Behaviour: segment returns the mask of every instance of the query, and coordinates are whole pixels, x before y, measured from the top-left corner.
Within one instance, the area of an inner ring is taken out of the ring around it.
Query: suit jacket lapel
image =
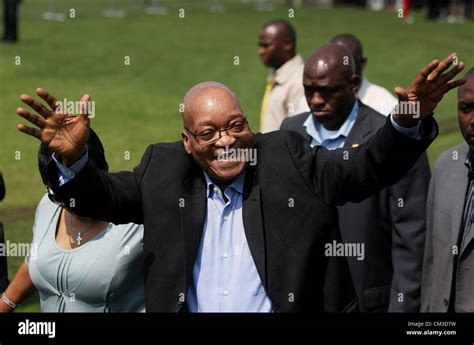
[[[451,222],[451,240],[453,244],[458,244],[459,236],[461,229],[461,225],[466,194],[468,182],[468,170],[464,163],[467,157],[467,144],[460,153],[459,151],[459,158],[457,161],[453,161],[455,165],[451,181],[453,182],[450,186],[450,193],[453,197],[450,203],[452,217]],[[461,257],[463,248],[459,248],[459,257]],[[465,242],[466,246],[469,242]]]
[[[186,287],[189,287],[192,280],[192,272],[200,243],[207,210],[207,198],[206,191],[207,189],[202,171],[197,171],[184,182],[186,190],[189,194],[183,195],[180,201],[180,217],[182,230],[184,238],[186,273]]]
[[[251,254],[263,285],[267,291],[266,262],[265,244],[261,202],[261,188],[255,184],[255,168],[250,166],[247,169],[245,180],[243,200],[243,221],[245,233]]]
[[[312,139],[310,135],[307,133],[306,128],[304,125],[304,123],[310,115],[312,116],[310,112],[306,112],[308,113],[304,113],[304,115],[300,115],[296,116],[296,118],[295,123],[291,126],[290,130],[296,131],[296,132],[300,134],[310,143],[311,143]]]
[[[372,131],[373,126],[367,113],[369,108],[360,102],[359,103],[359,111],[355,122],[350,132],[345,141],[344,146],[347,147],[351,147],[352,145],[359,144],[359,145],[365,142]]]
[[[303,125],[306,120],[310,115],[313,116],[311,113],[307,113],[307,117],[306,115],[302,120],[304,121],[297,127],[300,129],[299,133],[304,136],[304,137],[310,144],[312,141],[312,137],[307,133],[306,129]]]

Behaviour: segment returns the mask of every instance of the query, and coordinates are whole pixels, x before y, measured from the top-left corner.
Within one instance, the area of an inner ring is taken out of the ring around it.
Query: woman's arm
[[[33,293],[36,289],[30,277],[29,272],[29,268],[25,261],[23,262],[15,276],[7,288],[4,293],[9,300],[17,305],[27,297]],[[0,312],[13,312],[14,309],[9,306],[3,299],[0,299]]]

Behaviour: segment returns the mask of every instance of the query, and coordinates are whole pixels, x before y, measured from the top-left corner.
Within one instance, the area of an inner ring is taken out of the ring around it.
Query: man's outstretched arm
[[[293,134],[287,143],[299,171],[307,178],[321,199],[332,205],[341,205],[347,202],[359,202],[374,194],[383,188],[394,184],[406,174],[438,134],[438,129],[435,121],[432,116],[436,105],[448,91],[464,83],[464,80],[452,80],[464,67],[463,63],[456,64],[457,60],[456,54],[452,54],[440,62],[436,60],[432,62],[423,69],[406,89],[396,87],[396,92],[399,97],[399,106],[393,114],[388,117],[385,125],[367,142],[356,148],[344,148],[331,151],[319,147],[312,150],[305,145],[297,143],[298,139]],[[406,128],[409,132],[418,125],[418,135],[404,133]],[[448,70],[451,65],[455,65],[453,69]]]
[[[64,113],[53,95],[42,89],[37,89],[37,95],[48,104],[49,108],[38,101],[27,95],[22,95],[20,100],[37,112],[33,113],[23,108],[17,108],[17,114],[36,126],[32,127],[21,124],[17,126],[20,131],[36,138],[47,145],[54,152],[57,163],[53,160],[49,164],[43,174],[50,188],[54,191],[56,196],[65,206],[78,215],[118,223],[142,223],[140,182],[151,155],[151,147],[145,154],[140,165],[135,168],[134,172],[125,172],[110,174],[97,170],[87,158],[87,144],[90,128],[90,120],[86,112],[87,104],[90,100],[89,95],[84,95],[81,100],[81,113],[77,115]]]

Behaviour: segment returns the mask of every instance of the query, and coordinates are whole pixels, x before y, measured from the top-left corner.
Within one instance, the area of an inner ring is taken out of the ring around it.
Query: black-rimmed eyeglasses
[[[248,120],[242,120],[232,125],[220,130],[206,130],[202,132],[193,132],[185,127],[184,129],[190,134],[202,145],[209,145],[214,143],[218,141],[222,136],[221,132],[226,132],[229,136],[233,137],[237,137],[244,133],[248,127]]]

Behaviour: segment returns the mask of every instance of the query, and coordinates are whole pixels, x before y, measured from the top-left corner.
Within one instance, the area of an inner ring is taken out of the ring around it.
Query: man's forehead
[[[305,68],[303,75],[303,80],[307,82],[314,81],[312,80],[317,80],[321,82],[325,81],[329,82],[336,81],[343,79],[344,69],[342,65],[328,63],[328,62],[323,60],[319,60],[314,67]]]
[[[195,125],[198,126],[214,125],[217,123],[221,123],[227,124],[227,122],[234,120],[243,118],[244,116],[240,111],[236,110],[233,112],[231,112],[227,114],[222,113],[220,114],[216,114],[212,115],[208,114],[200,114],[203,116],[197,117],[195,119]]]
[[[472,98],[472,97],[474,93],[474,73],[469,75],[466,78],[466,83],[458,88],[458,98],[463,98],[467,97]]]
[[[260,33],[263,34],[267,35],[276,36],[278,33],[278,29],[276,25],[269,25],[263,28],[262,29]]]
[[[331,63],[327,60],[320,58],[308,62],[305,67],[304,70],[304,75],[308,77],[323,76],[327,75],[331,70]]]

